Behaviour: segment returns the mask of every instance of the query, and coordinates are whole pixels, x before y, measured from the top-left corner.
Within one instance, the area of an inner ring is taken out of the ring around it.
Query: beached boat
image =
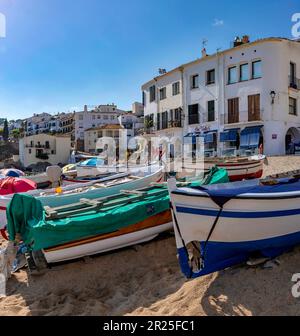
[[[67,206],[51,207],[44,207],[38,199],[24,194],[16,194],[9,205],[7,210],[8,222],[8,231],[10,240],[14,241],[19,233],[25,243],[33,252],[34,257],[40,250],[47,263],[54,263],[109,251],[148,241],[156,237],[159,233],[172,229],[172,219],[169,195],[166,183],[155,184],[149,187],[138,190],[124,190],[115,195],[94,199],[81,199],[78,203],[74,203]],[[203,180],[184,184],[187,185],[201,185],[207,183],[217,183],[228,179],[227,171],[214,168]]]
[[[173,218],[180,265],[183,273],[189,278],[193,278],[208,274],[245,261],[250,257],[259,255],[268,258],[274,258],[295,245],[300,244],[300,186],[299,175],[297,178],[273,179],[236,182],[214,186],[177,188],[173,179],[168,180],[173,212]]]
[[[44,190],[35,190],[25,193],[34,197],[41,201],[44,206],[57,207],[55,206],[67,205],[78,202],[82,198],[92,199],[101,197],[105,197],[119,193],[121,189],[132,190],[140,189],[148,186],[153,182],[160,182],[164,180],[164,175],[163,168],[158,165],[154,165],[146,167],[135,167],[134,169],[130,169],[127,173],[122,173],[83,184],[80,183],[68,185],[64,187]],[[0,196],[0,229],[4,228],[6,224],[6,209],[14,194],[9,194],[11,195]]]
[[[240,181],[246,179],[250,179],[261,178],[263,174],[263,165],[266,158],[264,155],[257,155],[248,157],[222,158],[205,158],[204,161],[204,167],[203,165],[204,172],[208,172],[214,165],[220,168],[226,169],[228,173],[230,181]],[[184,168],[185,168],[181,174],[183,176],[192,175],[194,171],[189,171],[190,168],[193,168],[193,165],[186,163]]]

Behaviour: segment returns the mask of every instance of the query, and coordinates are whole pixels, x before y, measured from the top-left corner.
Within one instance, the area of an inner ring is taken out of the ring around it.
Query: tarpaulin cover
[[[19,232],[24,242],[34,250],[38,250],[101,234],[110,233],[120,229],[140,222],[150,217],[163,212],[169,209],[169,196],[167,188],[163,189],[156,187],[152,187],[147,193],[142,200],[130,202],[131,195],[120,195],[120,199],[124,200],[121,205],[109,206],[109,202],[106,203],[107,208],[96,212],[87,211],[79,215],[67,218],[54,220],[46,220],[44,210],[41,202],[33,197],[23,194],[15,194],[7,208],[7,216],[9,239],[13,241]],[[219,183],[225,180],[228,176],[226,171],[222,169],[214,168],[211,174],[208,175],[206,183]],[[153,195],[159,190],[164,190],[160,195]]]
[[[30,191],[30,190],[34,190],[37,188],[37,184],[34,182],[30,180],[11,177],[7,177],[5,178],[0,180],[0,195],[5,195]]]
[[[267,194],[273,193],[300,192],[300,183],[299,179],[290,179],[287,178],[283,179],[279,179],[277,184],[269,185],[262,185],[259,183],[259,179],[247,181],[236,182],[224,184],[213,186],[204,186],[194,187],[194,188],[205,192],[213,199],[215,203],[222,207],[225,204],[231,199],[240,195],[249,193],[258,194]]]
[[[169,209],[169,197],[167,188],[164,194],[159,196],[151,195],[152,191],[141,201],[129,203],[129,197],[124,196],[124,203],[98,212],[86,212],[76,216],[62,219],[52,220],[46,220],[44,210],[41,202],[33,197],[22,194],[15,194],[10,203],[7,209],[8,231],[10,240],[15,240],[16,233],[20,233],[24,242],[34,250],[38,250],[55,246],[76,240],[116,231],[127,226],[135,224],[146,219],[150,216],[158,214]]]

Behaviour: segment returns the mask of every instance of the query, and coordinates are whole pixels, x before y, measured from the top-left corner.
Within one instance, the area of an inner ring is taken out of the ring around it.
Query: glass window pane
[[[240,66],[240,79],[241,81],[245,81],[249,79],[249,68],[248,64],[244,64]]]
[[[237,68],[235,67],[231,67],[233,68],[229,68],[228,80],[229,84],[236,83],[237,81]]]
[[[252,75],[253,79],[254,79],[262,77],[262,74],[261,61],[255,61],[257,62],[253,62],[253,71]]]

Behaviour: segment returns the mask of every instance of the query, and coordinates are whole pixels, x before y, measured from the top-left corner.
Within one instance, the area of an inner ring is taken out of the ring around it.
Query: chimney
[[[87,105],[84,105],[84,112],[88,112],[88,110]]]
[[[206,48],[203,48],[201,52],[202,52],[202,58],[206,57],[207,55],[207,53]]]
[[[244,35],[242,38],[242,43],[245,44],[249,43],[250,41],[249,36],[248,35]]]

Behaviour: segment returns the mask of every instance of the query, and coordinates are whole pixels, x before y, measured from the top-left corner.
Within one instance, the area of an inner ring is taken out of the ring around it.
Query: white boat
[[[233,157],[225,158],[204,158],[203,169],[206,174],[212,167],[216,166],[227,170],[230,181],[240,181],[246,179],[250,179],[261,178],[263,174],[263,167],[264,161],[266,157],[263,155],[256,155],[248,157],[239,157],[231,158]],[[179,177],[193,175],[192,164],[185,163],[183,172],[181,173]],[[201,165],[198,166],[201,167]]]
[[[181,269],[188,278],[193,278],[217,271],[245,261],[250,257],[259,255],[269,258],[274,258],[295,245],[300,244],[300,177],[292,179],[281,179],[268,185],[262,185],[261,180],[254,180],[194,188],[176,188],[173,179],[169,180],[169,188],[173,212],[173,221]]]
[[[156,184],[139,190],[126,190],[111,196],[98,198],[93,200],[85,200],[65,206],[53,207],[43,207],[38,199],[19,194],[14,197],[8,208],[8,231],[12,232],[11,239],[21,238],[26,246],[30,246],[30,256],[29,266],[32,270],[31,264],[35,264],[39,269],[38,260],[44,260],[47,264],[76,259],[85,256],[101,253],[153,240],[159,234],[172,228],[172,219],[169,200],[168,189],[164,183]]]
[[[148,186],[153,182],[160,182],[164,180],[164,168],[158,165],[152,165],[145,167],[145,166],[130,168],[127,173],[122,173],[114,175],[113,176],[85,183],[72,184],[61,188],[60,193],[57,189],[39,190],[28,191],[26,194],[33,196],[41,201],[44,206],[56,207],[78,202],[83,198],[87,199],[91,199],[109,196],[119,193],[122,189],[131,190],[141,189]],[[11,193],[10,195],[0,196],[0,229],[4,228],[6,224],[6,209],[13,196]]]

